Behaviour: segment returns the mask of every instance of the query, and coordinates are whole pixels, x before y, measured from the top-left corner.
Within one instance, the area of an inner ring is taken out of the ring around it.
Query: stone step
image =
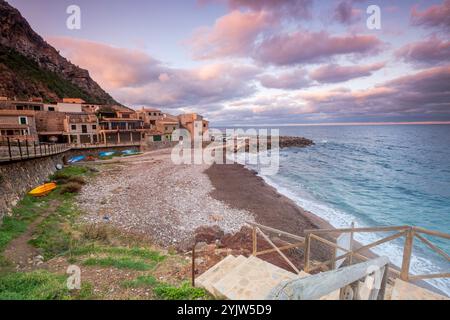
[[[449,298],[420,287],[397,278],[392,289],[391,300],[449,300]]]
[[[214,287],[213,285],[225,277],[243,262],[244,262],[248,259],[243,256],[233,257],[235,256],[228,256],[228,257],[202,275],[197,284],[202,287],[213,295],[218,296],[220,295]],[[228,258],[232,257],[234,258]]]
[[[232,300],[264,300],[273,288],[282,281],[298,278],[298,275],[292,273],[252,256],[244,261],[242,262],[224,277],[213,285],[220,298],[221,297]]]

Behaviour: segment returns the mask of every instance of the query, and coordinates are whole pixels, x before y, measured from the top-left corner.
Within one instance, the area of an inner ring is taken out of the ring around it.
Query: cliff
[[[9,5],[6,1],[0,0],[0,96],[23,98],[34,97],[42,97],[45,101],[53,102],[64,97],[79,97],[91,103],[106,104],[118,104],[115,100],[98,85],[90,76],[88,71],[76,66],[60,55],[58,51],[50,45],[30,27],[28,23],[18,10]]]

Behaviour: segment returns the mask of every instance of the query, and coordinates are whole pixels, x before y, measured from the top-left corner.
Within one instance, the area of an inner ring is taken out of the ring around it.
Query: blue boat
[[[114,155],[116,153],[114,152],[100,152],[99,155],[99,157],[109,157]]]
[[[140,153],[139,152],[135,150],[125,150],[121,152],[123,153],[121,154],[128,156],[132,155],[136,155]]]
[[[68,160],[68,163],[71,164],[76,163],[82,161],[87,157],[83,156],[77,156],[75,157],[74,157]]]

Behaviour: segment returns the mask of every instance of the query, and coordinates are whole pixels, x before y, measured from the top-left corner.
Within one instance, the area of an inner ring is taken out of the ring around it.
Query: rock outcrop
[[[57,100],[68,94],[75,94],[91,103],[118,104],[111,96],[107,93],[90,77],[89,72],[76,66],[60,55],[58,51],[49,44],[31,28],[29,24],[18,10],[9,5],[6,1],[0,0],[0,96],[16,97],[21,98],[28,96],[42,97],[46,100]]]

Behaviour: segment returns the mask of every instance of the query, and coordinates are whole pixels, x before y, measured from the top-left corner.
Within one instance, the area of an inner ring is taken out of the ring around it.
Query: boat
[[[28,193],[30,196],[37,197],[42,197],[48,195],[51,191],[55,190],[57,186],[56,183],[49,183],[42,185],[34,189]]]
[[[110,157],[114,155],[116,153],[114,152],[100,152],[99,155],[99,157],[105,158],[106,157]]]
[[[77,156],[75,157],[74,157],[68,160],[68,163],[71,164],[76,163],[82,161],[87,157],[83,156]]]
[[[137,155],[140,154],[138,151],[134,150],[126,150],[122,151],[122,154],[125,156]]]

